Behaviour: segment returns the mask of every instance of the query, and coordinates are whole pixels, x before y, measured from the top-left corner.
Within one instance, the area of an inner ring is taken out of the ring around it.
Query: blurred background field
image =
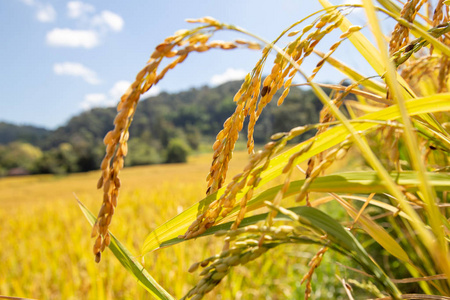
[[[150,295],[138,285],[110,252],[106,251],[100,264],[96,264],[91,250],[93,242],[90,238],[90,226],[79,209],[73,193],[94,212],[98,210],[101,200],[101,192],[94,189],[100,172],[95,171],[65,176],[41,175],[0,179],[0,239],[3,243],[0,253],[0,295],[22,297],[34,299],[151,299]],[[123,188],[120,195],[119,206],[110,230],[128,247],[133,254],[139,255],[142,242],[150,231],[203,197],[205,186],[204,178],[209,168],[210,153],[190,157],[188,164],[160,165],[126,168],[122,173]],[[308,269],[307,263],[316,251],[315,246],[294,247],[288,246],[269,252],[273,259],[261,259],[237,268],[206,298],[211,299],[297,299],[303,297],[304,286],[300,286],[301,279]],[[222,239],[208,237],[189,241],[166,249],[162,249],[145,257],[145,265],[150,274],[169,292],[178,298],[185,294],[199,279],[197,274],[187,273],[190,264],[220,252],[222,245]],[[344,292],[335,274],[347,271],[334,262],[341,260],[333,253],[327,253],[313,283],[315,299],[335,299]],[[233,159],[229,177],[238,172],[246,163],[246,152],[238,152]]]

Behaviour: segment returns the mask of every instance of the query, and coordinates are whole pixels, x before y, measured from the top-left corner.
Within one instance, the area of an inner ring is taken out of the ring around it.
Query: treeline
[[[236,106],[232,100],[235,93],[240,87],[241,82],[230,82],[214,88],[204,87],[173,94],[163,93],[140,102],[130,130],[129,153],[126,160],[127,166],[162,163],[183,162],[190,151],[198,151],[202,145],[211,144],[216,134],[222,129],[223,123],[233,112]],[[114,108],[95,108],[70,119],[66,125],[52,131],[30,126],[17,126],[0,122],[0,175],[49,173],[58,174],[87,171],[97,169],[104,154],[103,137],[111,129],[116,112]],[[267,141],[274,132],[289,131],[293,126],[316,123],[322,105],[311,91],[292,89],[284,104],[278,108],[274,102],[265,109],[258,122],[254,132],[255,142],[261,144]]]

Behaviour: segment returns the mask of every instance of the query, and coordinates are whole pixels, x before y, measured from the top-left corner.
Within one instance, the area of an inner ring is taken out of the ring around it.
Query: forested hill
[[[197,150],[201,144],[211,143],[216,135],[222,128],[223,123],[233,112],[236,106],[232,100],[241,83],[240,81],[226,83],[214,88],[204,87],[173,94],[163,93],[140,102],[130,130],[129,154],[126,160],[127,165],[135,165],[182,161],[188,151]],[[0,122],[0,174],[6,175],[12,168],[15,173],[67,173],[97,169],[104,153],[102,142],[103,136],[113,128],[113,121],[116,113],[115,108],[94,108],[70,119],[67,124],[53,131],[27,126],[17,126]],[[293,127],[317,122],[319,112],[322,106],[312,92],[293,88],[282,106],[276,107],[276,100],[265,109],[255,128],[255,142],[260,143],[266,142],[272,133],[289,130]]]
[[[0,122],[0,145],[4,145],[16,141],[24,141],[32,144],[36,144],[40,141],[46,139],[51,132],[47,129],[33,126],[26,125],[22,126],[15,125],[3,122]]]

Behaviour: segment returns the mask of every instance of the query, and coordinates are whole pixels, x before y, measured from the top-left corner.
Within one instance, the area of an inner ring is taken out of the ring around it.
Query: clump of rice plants
[[[323,9],[293,24],[271,43],[243,29],[208,17],[187,21],[198,26],[192,29],[178,31],[156,47],[149,60],[121,99],[113,129],[105,136],[106,154],[101,166],[102,172],[97,188],[103,188],[103,203],[96,219],[82,207],[93,225],[94,253],[98,263],[104,249],[108,246],[128,270],[155,296],[161,299],[172,298],[108,230],[117,205],[120,186],[119,175],[128,151],[129,130],[140,96],[162,80],[167,72],[181,64],[193,52],[204,52],[214,49],[246,48],[261,52],[261,58],[248,74],[234,97],[236,108],[216,137],[210,171],[207,175],[206,197],[152,231],[143,243],[141,255],[191,239],[212,235],[223,240],[223,252],[193,264],[189,271],[193,272],[201,267],[200,280],[182,299],[201,299],[218,285],[234,267],[258,259],[271,260],[269,251],[286,245],[315,244],[321,247],[311,258],[310,269],[300,282],[306,285],[304,299],[311,297],[313,273],[330,250],[351,258],[354,264],[352,276],[339,278],[350,300],[362,291],[384,299],[424,299],[429,295],[450,295],[450,258],[448,250],[449,223],[446,209],[450,184],[448,157],[450,150],[449,118],[450,100],[448,77],[450,62],[449,9],[445,1],[406,1],[402,8],[390,0],[364,0],[362,5],[350,4],[333,6],[326,0],[318,0]],[[256,152],[253,137],[254,128],[265,107],[273,100],[281,106],[297,80],[302,80],[311,87],[323,104],[319,124],[292,124],[291,131],[272,134],[272,140]],[[235,145],[243,128],[248,120],[247,133],[248,164],[225,185],[229,165]],[[353,45],[372,68],[375,75],[369,77],[332,56],[344,43]],[[350,84],[333,85],[317,83],[313,80],[325,65],[330,65],[346,75]],[[364,163],[352,166],[351,171],[328,174],[327,170],[347,155],[363,158]],[[347,18],[355,8],[364,8],[368,23],[363,26],[353,25]],[[216,33],[225,30],[243,34],[249,38],[226,41],[213,40]],[[385,36],[380,25],[380,18],[388,18],[396,22],[390,37]],[[316,130],[315,136],[303,142],[292,144],[292,140],[310,130]],[[319,57],[316,67],[308,74],[303,70],[304,62]],[[319,45],[330,36],[335,38],[327,53],[320,52]],[[346,215],[342,218],[333,218],[329,208],[336,204]],[[281,38],[291,38],[286,46],[279,46]],[[375,38],[375,44],[371,43],[366,34],[367,29]],[[332,88],[332,93],[327,96],[322,87]],[[306,170],[299,168],[299,164],[308,161]],[[354,95],[357,100],[348,100],[348,95]]]

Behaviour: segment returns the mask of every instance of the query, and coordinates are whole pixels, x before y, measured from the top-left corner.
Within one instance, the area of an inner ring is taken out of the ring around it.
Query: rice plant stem
[[[447,56],[450,56],[450,48],[437,39],[435,38],[450,31],[450,24],[447,24],[447,26],[442,28],[433,28],[428,31],[426,31],[402,18],[401,18],[390,12],[384,9],[380,8],[375,9],[378,10],[388,15],[397,21],[397,22],[413,31],[419,36],[420,36],[419,40],[423,39],[432,44],[435,48],[440,50],[441,52]],[[414,41],[410,42],[414,44]]]
[[[367,198],[363,205],[354,219],[354,220],[350,228],[351,229],[353,229],[354,226],[358,221],[363,212],[367,207],[375,194],[373,193],[371,193]]]
[[[422,231],[425,231],[425,226],[417,214],[406,201],[402,193],[397,187],[395,183],[372,151],[367,143],[359,135],[355,130],[349,121],[331,101],[322,88],[315,83],[308,80],[308,76],[301,70],[299,65],[293,59],[277,46],[241,28],[233,26],[235,30],[248,35],[268,45],[281,55],[292,64],[295,69],[306,79],[324,105],[328,106],[334,115],[346,128],[350,133],[355,143],[360,149],[362,154],[368,162],[385,182],[389,190],[393,195],[401,204],[404,210],[414,221]]]
[[[425,226],[422,222],[417,214],[410,205],[408,205],[403,195],[379,160],[378,160],[365,140],[360,137],[349,121],[332,102],[320,86],[309,80],[307,75],[301,70],[299,65],[288,55],[284,51],[274,44],[268,42],[261,38],[238,27],[234,27],[236,30],[255,38],[272,48],[286,59],[310,84],[316,94],[322,102],[325,105],[330,109],[333,114],[346,128],[350,133],[355,143],[360,149],[362,154],[370,165],[376,170],[381,178],[385,181],[386,185],[389,190],[399,202],[406,213],[415,221],[414,223],[419,230],[423,231],[422,234],[428,237],[432,241],[430,233],[425,230]],[[401,294],[397,288],[393,293],[394,298],[401,299]]]
[[[413,132],[412,125],[405,105],[405,101],[399,89],[396,79],[397,75],[393,65],[390,60],[387,47],[377,18],[375,9],[371,0],[363,0],[363,4],[373,33],[377,42],[386,71],[386,81],[394,99],[398,105],[404,126],[404,134],[407,147],[413,168],[418,172],[418,176],[421,183],[419,186],[426,208],[432,230],[437,240],[438,245],[436,245],[436,240],[423,226],[419,226],[415,222],[413,225],[420,235],[437,265],[441,265],[448,278],[450,278],[450,263],[448,255],[448,249],[442,229],[443,225],[441,221],[439,210],[435,202],[435,195],[429,184],[426,175],[426,169],[420,158],[417,145],[418,145],[417,139]],[[411,212],[413,210],[409,205]]]
[[[391,12],[390,11],[380,7],[372,7],[377,11],[383,12],[384,13],[392,18],[402,25],[413,31],[413,33],[416,32],[416,35],[419,36],[431,44],[437,49],[438,49],[447,56],[450,56],[450,48],[436,38],[440,35],[450,32],[450,24],[447,24],[447,26],[442,28],[433,28],[427,31],[426,31],[419,26],[415,24],[413,24]],[[344,5],[340,5],[332,6],[333,8],[350,6],[346,4]],[[362,7],[364,5],[356,4],[349,5],[355,7]]]

